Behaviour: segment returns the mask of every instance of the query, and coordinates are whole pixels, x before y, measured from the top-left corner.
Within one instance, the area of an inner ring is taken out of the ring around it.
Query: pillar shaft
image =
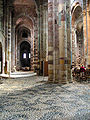
[[[50,82],[58,82],[59,80],[59,55],[58,57],[59,52],[59,48],[58,33],[58,20],[57,11],[57,7],[58,3],[57,5],[57,0],[49,0],[48,3],[48,70],[49,78],[48,78]]]
[[[59,67],[60,65],[59,71],[59,75],[60,83],[65,83],[69,81],[70,81],[71,77],[70,73],[71,75],[70,65],[71,67],[71,49],[70,34],[70,1],[66,2],[68,1],[59,0],[58,13],[59,11],[59,65],[60,63]]]
[[[87,14],[86,12],[87,18],[87,57],[88,61],[87,59],[88,63],[87,61],[88,65],[88,68],[90,68],[90,31],[89,33],[90,29],[90,15],[89,10],[90,2],[88,3],[87,4]]]
[[[12,32],[12,37],[11,50],[11,70],[13,71],[14,70],[15,72],[15,65],[16,67],[15,62],[15,45],[16,47],[15,42],[16,44],[15,39],[15,27],[13,23],[13,28],[11,34]]]
[[[87,68],[90,68],[90,32],[89,34],[90,28],[90,20],[89,9],[90,3],[88,2],[87,1],[87,0],[86,1],[84,5],[84,9],[85,8],[83,11],[84,16],[83,20],[84,20],[83,24],[84,22],[84,29],[85,43],[85,52],[86,64]]]
[[[7,33],[8,31],[7,36],[7,72],[10,76],[11,70],[11,13],[10,8],[7,9],[8,15],[8,17],[7,15],[8,19],[7,26],[8,24],[7,29]]]
[[[34,35],[33,48],[33,69],[35,70],[37,68],[38,60],[38,46],[37,48],[38,44],[38,19],[36,17],[35,22]]]
[[[53,82],[53,4],[52,0],[48,0],[48,80],[51,82]]]

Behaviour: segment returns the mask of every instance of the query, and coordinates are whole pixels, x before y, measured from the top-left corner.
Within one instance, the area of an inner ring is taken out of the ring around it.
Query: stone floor
[[[33,76],[33,77],[24,78],[12,79],[6,79],[1,81],[0,88],[0,120],[90,120],[90,84],[88,83],[72,83],[63,85],[55,84],[50,84],[46,83],[47,79],[42,77]]]

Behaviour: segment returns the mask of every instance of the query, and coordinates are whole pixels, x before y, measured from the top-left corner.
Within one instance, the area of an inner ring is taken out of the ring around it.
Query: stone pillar
[[[71,39],[70,34],[71,30],[70,32],[71,25],[70,16],[70,9],[71,11],[70,6],[70,0],[67,1],[67,0],[66,1],[65,9],[66,13],[66,17],[65,15],[66,19],[66,28],[65,26],[66,32],[66,36],[67,42],[66,46],[67,50],[66,55],[67,53],[66,57],[68,57],[66,59],[67,63],[66,61],[67,66],[66,70],[67,68],[67,82],[71,82],[72,81],[71,78]]]
[[[34,50],[33,53],[33,69],[35,70],[37,68],[38,60],[38,18],[35,18],[35,22],[34,26],[35,24],[34,29],[34,36],[33,49]]]
[[[2,23],[3,21],[2,22],[3,18],[2,20],[3,16],[3,0],[0,0],[0,31],[2,28]]]
[[[39,17],[40,27],[39,29],[40,33],[40,61],[43,61],[43,5],[40,5],[40,9],[39,7],[40,11],[40,17],[39,15],[40,19]]]
[[[87,53],[88,51],[87,56],[87,63],[89,70],[90,68],[90,1],[88,1],[87,4],[87,9],[86,13],[87,17],[87,24],[86,22],[87,26]]]
[[[53,83],[59,82],[59,63],[58,59],[59,61],[59,55],[58,57],[59,52],[59,48],[58,33],[58,23],[57,25],[58,21],[57,11],[57,7],[58,3],[57,5],[57,0],[48,0],[48,75],[49,73],[48,80],[50,82],[55,82]]]
[[[7,50],[8,54],[8,57],[7,62],[8,60],[7,65],[7,72],[10,76],[11,70],[11,12],[9,7],[8,10],[8,52]]]
[[[89,11],[90,6],[90,2],[87,0],[86,0],[84,4],[83,16],[84,18],[83,17],[84,23],[83,21],[84,25],[84,29],[85,43],[85,52],[86,64],[87,68],[89,68],[90,70],[90,31],[89,33],[90,29],[90,14],[89,16],[90,10]]]
[[[13,23],[12,31],[11,34],[12,32],[12,36],[11,40],[12,38],[11,49],[11,71],[13,71],[14,73],[15,69],[15,45],[16,47],[15,42],[15,27]]]
[[[34,30],[32,28],[31,33],[31,61],[30,59],[31,65],[31,70],[32,72],[34,68],[33,67],[33,49],[34,45],[33,47],[34,37]]]
[[[59,0],[58,13],[59,11],[59,58],[60,66],[59,75],[60,83],[66,83],[71,80],[71,69],[70,71],[71,63],[71,49],[70,34],[70,1]]]
[[[5,39],[6,37],[5,42],[5,72],[7,75],[7,70],[8,58],[8,13],[7,2],[6,5],[5,3],[6,7],[4,11],[4,16],[5,14],[4,18],[5,24],[5,29],[4,27],[5,31]]]
[[[42,70],[42,64],[41,63],[45,61],[48,61],[48,11],[47,6],[48,8],[47,4],[42,3],[44,4],[42,5],[40,5],[39,8],[39,45],[38,43],[39,49],[39,61],[38,61],[40,64],[39,69],[40,67],[40,75],[42,75],[44,71],[43,72],[44,68]]]
[[[48,80],[49,82],[53,82],[53,0],[48,0]]]
[[[76,66],[76,58],[77,46],[77,42],[76,33],[76,29],[74,28],[72,28],[72,65],[75,66]]]
[[[2,70],[1,69],[2,73],[3,74],[4,74],[5,60],[5,33],[3,32],[5,29],[4,25],[5,25],[4,19],[3,19],[5,16],[3,12],[4,12],[3,5],[3,0],[0,0],[0,42],[2,49],[2,57],[1,66],[0,66]]]

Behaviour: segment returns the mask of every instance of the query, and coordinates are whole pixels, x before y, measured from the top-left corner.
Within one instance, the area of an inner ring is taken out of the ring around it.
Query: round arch
[[[31,52],[31,48],[30,44],[26,41],[22,41],[24,42],[21,42],[20,47],[20,65],[21,69],[27,67],[29,67],[28,71],[29,69],[30,71],[30,58]]]
[[[83,30],[83,19],[82,12],[82,8],[80,4],[80,3],[77,2],[73,7],[71,13],[72,11],[72,65],[75,66],[79,67],[80,65],[84,64],[84,45]]]
[[[33,20],[26,16],[20,16],[22,17],[18,16],[21,17],[17,19],[15,29],[15,34],[16,38],[15,36],[16,40],[15,38],[16,44],[16,48],[15,46],[16,52],[15,59],[16,57],[15,62],[17,70],[19,70],[21,66],[20,57],[20,45],[21,43],[26,41],[27,42],[32,46],[30,46],[31,50],[31,56],[30,63],[32,61],[33,63],[33,56],[32,58],[33,54],[33,47],[34,33],[34,25],[33,27],[34,23],[33,25]],[[23,31],[27,31],[25,33],[27,34],[28,33],[27,37],[28,36],[27,38],[25,34],[24,33],[25,37],[24,37],[21,35]],[[33,64],[29,65],[31,66],[32,69]]]
[[[31,60],[32,62],[31,56],[33,51],[32,50],[32,44],[33,40],[32,42],[32,38],[31,34],[32,36],[32,31],[29,31],[31,30],[24,26],[19,26],[17,29],[17,46],[16,44],[17,47],[16,52],[17,50],[16,58],[17,56],[16,62],[17,70],[24,69],[26,67],[28,67],[28,70],[30,70],[32,65],[31,64]],[[24,30],[26,34],[29,34],[26,36],[27,35],[23,36],[22,37],[23,32]],[[22,58],[25,56],[26,54],[26,58]],[[22,48],[21,46],[22,44]]]

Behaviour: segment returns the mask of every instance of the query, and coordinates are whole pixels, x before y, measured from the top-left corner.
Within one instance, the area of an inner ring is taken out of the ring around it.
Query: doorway
[[[21,69],[26,68],[28,68],[24,70],[30,70],[31,64],[30,63],[31,53],[30,48],[30,44],[26,41],[25,41],[21,43],[20,48],[20,59],[21,65]]]

